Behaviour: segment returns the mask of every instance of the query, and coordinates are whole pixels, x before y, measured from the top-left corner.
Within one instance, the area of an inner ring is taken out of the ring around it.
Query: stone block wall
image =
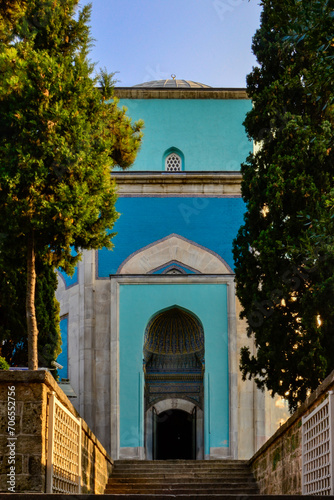
[[[313,409],[320,405],[328,395],[329,391],[334,390],[334,370],[317,389],[310,396],[305,402],[276,432],[258,451],[249,461],[250,464],[260,489],[260,493],[264,495],[302,495],[302,417],[307,415],[313,411]]]
[[[0,371],[0,409],[1,413],[0,428],[0,492],[45,492],[46,460],[46,424],[45,411],[47,403],[47,387],[39,380],[30,378],[29,382],[24,380],[23,372],[8,372]],[[8,431],[8,413],[15,410],[15,421],[10,421],[10,435]],[[40,378],[42,372],[37,372]]]
[[[46,493],[47,452],[47,425],[48,395],[54,391],[58,400],[75,416],[80,417],[70,401],[65,395],[49,372],[45,371],[0,371],[0,492],[7,493]],[[82,493],[103,493],[112,468],[112,461],[101,444],[90,430],[86,423],[82,421],[82,465],[81,477]]]
[[[104,492],[108,478],[112,471],[113,463],[106,451],[89,428],[85,421],[82,421],[82,445],[81,468],[82,472],[81,481],[81,494],[87,493],[104,494]]]

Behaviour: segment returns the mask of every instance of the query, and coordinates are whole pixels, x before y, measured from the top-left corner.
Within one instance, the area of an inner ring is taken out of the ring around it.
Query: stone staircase
[[[135,460],[117,460],[114,464],[113,472],[108,482],[105,493],[115,498],[123,498],[134,499],[143,498],[147,499],[154,498],[161,500],[174,497],[180,498],[218,498],[222,495],[227,496],[242,496],[258,494],[258,488],[247,461],[227,460],[192,461],[188,460],[145,461]]]

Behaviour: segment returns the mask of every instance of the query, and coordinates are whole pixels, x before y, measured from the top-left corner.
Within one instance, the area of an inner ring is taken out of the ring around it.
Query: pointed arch
[[[145,412],[152,405],[163,399],[176,398],[186,399],[203,409],[203,398],[204,391],[203,381],[205,366],[205,347],[204,330],[202,322],[193,312],[175,304],[155,313],[148,322],[146,327],[143,345],[143,353],[145,380]]]
[[[197,353],[202,359],[204,356],[204,331],[202,323],[198,317],[190,311],[175,304],[154,314],[149,321],[145,330],[144,345],[144,359],[148,359],[153,354],[157,354],[165,356],[172,355],[184,355]]]
[[[140,249],[129,256],[118,268],[117,274],[149,274],[154,270],[173,261],[177,261],[184,266],[191,269],[195,269],[201,274],[233,274],[232,270],[225,260],[221,258],[218,254],[194,242],[176,234],[172,234],[162,239],[154,242],[147,246]]]
[[[176,158],[175,171],[181,171],[185,170],[185,165],[184,156],[183,152],[179,149],[175,147],[170,147],[164,152],[163,157],[163,163],[162,170],[169,171],[167,170],[173,171],[168,164],[168,159],[170,159],[175,156]],[[177,164],[177,157],[179,160],[179,164]]]

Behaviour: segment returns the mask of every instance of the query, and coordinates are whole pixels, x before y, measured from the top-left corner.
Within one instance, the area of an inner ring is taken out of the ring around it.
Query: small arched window
[[[182,159],[177,153],[173,152],[166,157],[165,162],[165,170],[170,172],[174,172],[181,171],[182,169]]]

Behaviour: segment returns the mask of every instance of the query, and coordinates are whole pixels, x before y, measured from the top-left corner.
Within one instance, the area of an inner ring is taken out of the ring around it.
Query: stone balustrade
[[[51,393],[55,393],[56,397],[75,417],[79,418],[78,413],[49,372],[44,371],[0,371],[0,492],[15,493],[46,493],[46,487],[47,463],[48,417],[48,401]],[[102,494],[112,469],[113,462],[101,444],[82,419],[81,430],[81,493],[92,494]]]
[[[334,387],[334,370],[299,408],[276,432],[258,451],[249,461],[262,495],[302,495],[302,418],[308,415],[326,399],[329,393]]]

